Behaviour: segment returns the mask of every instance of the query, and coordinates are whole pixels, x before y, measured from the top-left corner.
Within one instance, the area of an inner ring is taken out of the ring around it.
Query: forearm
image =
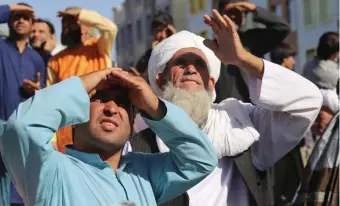
[[[107,35],[113,36],[115,37],[118,31],[116,24],[115,24],[111,21],[105,17],[96,12],[88,10],[82,9],[80,12],[79,16],[79,20],[80,24],[87,25],[85,26],[93,27],[99,30],[101,34],[104,33]],[[109,36],[105,37],[108,38],[108,37]]]
[[[0,5],[0,23],[7,23],[9,20],[11,14],[11,10],[9,5]]]
[[[56,75],[54,71],[49,67],[48,66],[47,70],[46,85],[47,87],[52,85],[56,83]]]
[[[163,141],[170,150],[170,151],[157,157],[157,161],[151,161],[150,171],[152,184],[158,204],[159,203],[166,199],[170,199],[175,197],[171,195],[178,193],[178,195],[186,191],[198,183],[213,171],[217,164],[217,156],[209,139],[185,113],[185,112],[174,105],[164,101],[167,109],[167,114],[162,120],[156,121],[145,119],[146,122],[150,127]]]
[[[253,20],[256,22],[258,22],[263,23],[266,27],[268,29],[274,29],[280,31],[289,31],[290,29],[290,27],[288,23],[281,17],[272,12],[267,9],[262,8],[258,6],[254,12],[254,16]]]
[[[74,124],[80,123],[88,121],[89,115],[89,98],[85,90],[79,77],[74,77],[44,89],[37,91],[33,97],[22,103],[20,105],[5,124],[4,134],[1,140],[3,140],[10,136],[6,144],[16,144],[19,142],[23,141],[27,138],[31,140],[21,143],[22,146],[33,143],[37,148],[42,147],[49,142],[53,135],[59,128]],[[23,134],[26,138],[22,138]],[[5,148],[7,146],[2,144]]]
[[[79,15],[79,19],[80,23],[86,25],[90,27],[93,27],[99,30],[100,34],[97,44],[98,49],[100,53],[106,56],[110,59],[111,59],[112,48],[117,34],[118,30],[117,26],[113,22],[101,15],[96,12],[83,9],[82,9]]]
[[[250,53],[245,51],[243,55],[240,58],[236,66],[246,70],[249,74],[257,78],[262,79],[264,72],[264,64],[262,59],[255,56]]]

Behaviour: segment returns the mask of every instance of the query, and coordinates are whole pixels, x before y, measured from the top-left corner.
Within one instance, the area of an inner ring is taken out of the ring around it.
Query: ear
[[[162,91],[163,89],[163,85],[164,87],[165,82],[163,73],[159,72],[156,74],[156,84]]]
[[[209,78],[208,87],[208,89],[210,92],[214,92],[213,91],[215,87],[216,82],[214,78],[212,77]]]

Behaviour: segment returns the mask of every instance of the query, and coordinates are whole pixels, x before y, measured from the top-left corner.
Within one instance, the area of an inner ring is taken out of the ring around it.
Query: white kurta
[[[203,129],[212,142],[219,158],[219,166],[205,179],[197,185],[188,191],[191,206],[205,206],[212,205],[216,206],[231,205],[237,205],[239,206],[248,205],[248,196],[246,187],[233,161],[229,156],[235,155],[241,153],[251,147],[253,163],[257,169],[264,170],[271,166],[297,145],[316,118],[322,103],[322,97],[318,88],[313,84],[301,76],[280,66],[264,60],[264,74],[262,80],[252,77],[249,80],[249,88],[251,99],[255,105],[247,104],[231,98],[220,103],[212,105],[206,125]],[[136,127],[142,130],[143,126],[137,118]],[[159,145],[161,149],[164,146],[160,144]]]

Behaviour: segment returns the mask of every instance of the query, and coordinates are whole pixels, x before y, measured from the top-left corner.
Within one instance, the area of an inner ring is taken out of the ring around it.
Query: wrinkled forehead
[[[169,70],[167,69],[177,65],[183,65],[194,62],[195,66],[200,65],[208,69],[209,69],[208,62],[208,61],[205,54],[199,49],[197,48],[185,48],[178,50],[167,63],[165,68],[165,72],[166,72]]]
[[[192,47],[188,48],[183,48],[177,51],[169,61],[170,62],[175,60],[179,58],[180,57],[193,55],[200,58],[205,61],[206,64],[208,64],[208,61],[206,56],[200,49]]]

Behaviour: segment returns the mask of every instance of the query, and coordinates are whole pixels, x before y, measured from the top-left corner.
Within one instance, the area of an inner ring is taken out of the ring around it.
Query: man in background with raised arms
[[[41,88],[45,87],[46,66],[38,53],[28,46],[28,40],[31,32],[34,16],[34,10],[30,5],[22,3],[17,4],[5,5],[0,5],[0,23],[7,23],[9,28],[9,38],[0,38],[0,119],[6,121],[19,104],[34,94],[35,90],[31,88],[29,83],[37,84]],[[0,205],[9,205],[9,202],[16,203],[20,203],[20,200],[17,200],[14,196],[10,202],[10,181],[5,167],[1,161],[0,168],[0,193],[1,197],[0,201]]]
[[[112,63],[111,57],[112,49],[118,30],[116,25],[110,20],[96,12],[76,7],[70,7],[63,11],[58,12],[58,14],[62,19],[62,28],[61,41],[67,48],[51,58],[48,65],[47,78],[47,84],[48,86],[59,82],[73,76],[81,76],[88,73],[111,67]],[[65,145],[72,143],[72,132],[69,126],[58,131],[57,136],[58,149],[63,153]],[[101,36],[88,39],[89,28],[96,28],[99,32]]]

